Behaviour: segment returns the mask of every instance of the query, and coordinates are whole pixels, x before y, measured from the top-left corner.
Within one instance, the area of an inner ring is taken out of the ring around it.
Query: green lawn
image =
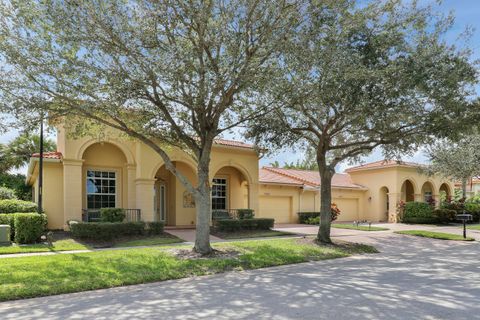
[[[107,250],[98,252],[1,259],[0,277],[2,284],[0,288],[0,301],[81,291],[189,277],[223,272],[233,270],[252,269],[318,260],[340,258],[353,254],[378,252],[371,246],[343,243],[338,245],[320,246],[308,239],[275,239],[222,243],[214,244],[215,249],[225,252],[237,252],[232,255],[198,259],[186,257],[178,258],[171,251],[183,248],[189,253],[192,246],[161,247],[132,250]]]
[[[24,253],[45,252],[54,251],[52,252],[59,251],[82,250],[90,249],[89,247],[76,241],[72,239],[66,239],[62,240],[58,240],[54,242],[52,247],[47,246],[49,245],[43,244],[21,245],[21,246],[14,244],[10,246],[0,246],[0,255],[7,254]]]
[[[467,225],[467,229],[476,230],[480,230],[480,224],[475,224],[477,225]],[[462,227],[463,229],[463,226]]]
[[[445,240],[466,241],[473,241],[476,239],[469,237],[468,236],[465,240],[462,235],[453,234],[440,232],[436,232],[420,230],[408,230],[404,231],[397,231],[394,233],[400,234],[416,236],[429,238]]]
[[[138,239],[115,242],[114,247],[126,247],[143,246],[147,246],[162,245],[175,243],[184,242],[185,241],[181,239],[172,235],[165,234],[165,235],[154,236]]]
[[[370,226],[361,225],[357,226],[352,224],[333,224],[331,225],[333,228],[348,229],[358,230],[365,231],[384,231],[389,230],[388,228],[378,227],[373,226],[369,227]]]
[[[244,231],[226,232],[222,232],[218,231],[212,232],[212,236],[213,235],[222,239],[236,239],[253,238],[268,237],[285,236],[290,235],[288,236],[296,235],[292,233],[272,230],[246,230]]]

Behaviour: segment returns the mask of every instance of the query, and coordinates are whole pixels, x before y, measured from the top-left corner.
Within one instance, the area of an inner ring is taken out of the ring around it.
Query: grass
[[[290,232],[286,232],[271,230],[243,230],[245,231],[226,232],[222,232],[218,231],[212,232],[212,236],[213,235],[222,239],[237,239],[252,238],[271,237],[292,235],[296,235]]]
[[[351,224],[332,224],[331,226],[334,228],[347,229],[351,229],[365,231],[384,231],[389,230],[388,228],[371,226],[372,227],[364,226],[360,225],[358,226]]]
[[[225,252],[234,250],[237,254],[224,257],[218,256],[207,258],[180,258],[174,255],[172,250],[184,249],[190,253],[191,246],[160,247],[131,250],[108,250],[97,252],[16,258],[6,258],[1,260],[0,277],[2,284],[0,288],[0,301],[82,291],[181,278],[211,274],[234,270],[253,269],[318,260],[340,258],[354,254],[378,252],[374,248],[366,245],[348,244],[321,246],[314,243],[312,239],[274,239],[213,244],[214,248]]]
[[[480,224],[475,224],[477,225],[467,225],[467,229],[474,230],[480,230]],[[463,226],[462,227],[463,229]]]
[[[63,240],[58,240],[54,242],[52,247],[50,247],[46,244],[19,245],[14,244],[9,246],[0,246],[0,255],[9,254],[24,253],[47,252],[69,251],[74,250],[84,250],[89,249],[89,247],[76,241],[72,239],[65,239]]]
[[[138,239],[121,241],[115,243],[112,247],[126,247],[145,246],[149,246],[162,245],[176,243],[184,242],[184,240],[169,234],[163,234],[165,235],[152,236]]]
[[[462,235],[453,234],[440,232],[436,232],[420,230],[406,230],[404,231],[397,231],[394,233],[400,234],[416,236],[429,238],[436,239],[446,240],[463,241],[473,241],[476,239],[469,237],[468,236],[465,240]]]

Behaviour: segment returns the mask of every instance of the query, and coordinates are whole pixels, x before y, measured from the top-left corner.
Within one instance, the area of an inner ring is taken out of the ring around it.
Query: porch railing
[[[82,221],[85,222],[98,222],[101,220],[100,209],[82,209]],[[136,222],[141,221],[141,209],[123,209],[125,213],[125,221],[128,222]]]

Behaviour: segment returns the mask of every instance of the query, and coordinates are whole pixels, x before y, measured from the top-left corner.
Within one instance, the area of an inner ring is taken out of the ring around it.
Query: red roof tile
[[[235,147],[254,149],[254,145],[245,143],[243,142],[233,140],[219,139],[215,139],[214,143],[216,144]]]
[[[62,153],[60,152],[44,152],[43,154],[43,158],[46,159],[62,159]],[[33,156],[31,157],[35,158],[39,158],[40,156],[40,154],[39,153],[35,153],[31,155]]]
[[[264,167],[260,169],[260,183],[284,184],[299,185],[308,185],[314,187],[320,186],[320,176],[318,171],[314,171],[293,169],[276,168],[268,167]],[[342,188],[363,188],[363,186],[353,183],[350,175],[335,173],[332,179],[332,187]]]
[[[399,166],[414,167],[420,167],[425,165],[423,165],[418,163],[401,161],[393,160],[379,160],[381,161],[372,162],[353,167],[346,169],[345,172],[357,171],[361,170],[372,169],[383,168]]]

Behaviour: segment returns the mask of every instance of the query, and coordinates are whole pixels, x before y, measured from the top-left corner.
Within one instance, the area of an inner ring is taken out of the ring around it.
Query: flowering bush
[[[319,225],[320,221],[320,212],[310,212],[306,213],[302,213],[305,215],[300,216],[303,222],[300,223],[304,223],[314,225]],[[340,215],[341,211],[335,203],[331,203],[331,220],[332,222],[336,220],[337,220],[338,216]]]

